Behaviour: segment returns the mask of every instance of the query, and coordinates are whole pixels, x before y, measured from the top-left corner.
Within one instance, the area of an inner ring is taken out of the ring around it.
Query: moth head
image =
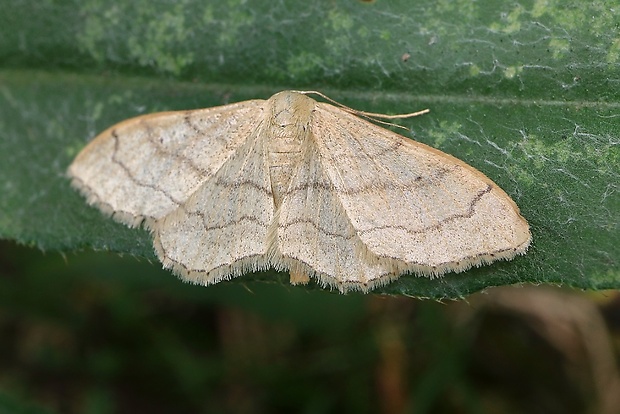
[[[272,116],[270,119],[273,124],[274,129],[279,130],[282,135],[287,135],[291,134],[295,135],[307,130],[307,127],[311,120],[312,112],[316,104],[316,101],[300,93],[293,91],[283,91],[271,97],[267,102]]]

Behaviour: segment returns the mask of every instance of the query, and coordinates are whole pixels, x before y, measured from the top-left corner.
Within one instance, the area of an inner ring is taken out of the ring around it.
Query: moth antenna
[[[345,110],[348,112],[381,124],[397,127],[405,130],[409,129],[405,127],[394,123],[384,121],[381,119],[405,119],[425,114],[430,112],[430,110],[426,109],[410,113],[390,115],[370,112],[354,109],[334,100],[322,93],[317,91],[293,91],[305,95],[315,94]]]

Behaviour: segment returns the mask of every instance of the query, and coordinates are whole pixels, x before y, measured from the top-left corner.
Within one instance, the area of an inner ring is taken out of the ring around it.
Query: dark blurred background
[[[368,413],[617,413],[620,406],[620,383],[618,377],[620,298],[617,292],[591,294],[542,286],[528,286],[491,289],[462,301],[439,302],[412,298],[354,294],[346,295],[289,286],[286,274],[274,274],[274,283],[223,283],[207,288],[185,284],[156,264],[115,254],[86,252],[62,256],[0,241],[0,412],[57,413],[213,413],[343,412]]]

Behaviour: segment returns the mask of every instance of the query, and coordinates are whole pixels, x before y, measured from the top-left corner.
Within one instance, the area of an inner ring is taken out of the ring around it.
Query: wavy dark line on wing
[[[414,189],[420,189],[436,185],[438,181],[442,180],[449,170],[443,168],[431,178],[424,177],[419,175],[411,180],[404,182],[381,181],[377,180],[355,188],[345,190],[343,189],[338,189],[331,183],[327,184],[322,182],[303,183],[302,185],[298,185],[289,189],[285,194],[287,196],[296,192],[306,191],[309,189],[319,189],[332,191],[336,191],[340,194],[351,195],[357,195],[375,191],[388,190],[395,190],[402,191]]]
[[[238,188],[246,186],[258,190],[268,196],[273,198],[273,194],[271,188],[263,186],[259,183],[247,179],[231,181],[225,181],[222,177],[218,177],[214,184],[221,187],[228,188],[232,187],[233,188]]]
[[[404,226],[400,226],[386,225],[373,227],[357,232],[360,235],[379,230],[388,229],[395,229],[402,230],[410,234],[417,234],[427,232],[427,231],[436,229],[442,226],[446,223],[461,218],[468,218],[472,217],[475,211],[475,206],[482,198],[486,194],[493,190],[493,186],[488,184],[485,189],[478,192],[469,205],[467,212],[459,214],[455,214],[444,219],[433,225],[417,230],[413,230],[409,229]]]
[[[350,240],[357,236],[354,233],[349,236],[338,233],[332,232],[325,229],[312,220],[308,219],[296,219],[287,223],[282,223],[278,225],[278,229],[285,229],[296,224],[309,224],[320,232],[326,235],[340,238],[344,240]]]
[[[177,200],[170,194],[162,189],[157,187],[153,184],[148,183],[137,179],[132,171],[121,161],[117,159],[117,155],[119,148],[119,137],[116,130],[112,130],[111,134],[114,139],[114,151],[111,158],[114,163],[120,166],[123,170],[133,182],[142,187],[149,188],[164,195],[166,197],[172,202],[177,205],[181,205],[183,203],[181,201]]]
[[[247,221],[257,223],[260,227],[267,228],[269,227],[271,223],[265,223],[261,221],[258,217],[251,215],[244,215],[234,220],[229,221],[223,224],[212,226],[207,226],[205,222],[205,212],[195,211],[189,212],[187,213],[200,216],[204,225],[204,231],[220,230],[236,225],[244,221]]]

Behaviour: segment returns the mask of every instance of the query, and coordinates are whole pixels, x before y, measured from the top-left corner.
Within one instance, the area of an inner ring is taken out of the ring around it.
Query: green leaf
[[[581,288],[603,289],[620,287],[620,38],[616,14],[609,11],[618,5],[611,1],[578,2],[360,1],[309,2],[298,0],[263,2],[256,0],[152,2],[87,0],[78,2],[21,1],[0,16],[0,236],[46,250],[70,251],[87,247],[154,258],[150,236],[143,230],[131,230],[101,215],[71,189],[64,173],[75,154],[99,132],[118,121],[147,112],[205,107],[253,98],[265,98],[282,89],[318,89],[348,106],[372,112],[401,113],[429,107],[432,114],[405,121],[410,137],[450,153],[484,172],[513,198],[532,227],[533,245],[526,256],[435,280],[406,276],[378,292],[437,298],[458,298],[490,286],[528,282],[559,284]],[[273,279],[273,272],[241,278]]]

